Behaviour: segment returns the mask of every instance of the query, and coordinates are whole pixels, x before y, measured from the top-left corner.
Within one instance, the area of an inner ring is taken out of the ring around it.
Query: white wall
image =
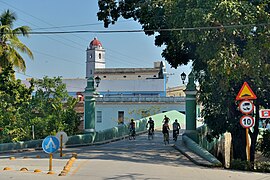
[[[105,80],[105,79],[101,81],[98,88],[97,89],[98,92],[104,92],[108,91],[108,90],[112,92],[114,91],[118,92],[129,91],[135,92],[142,91],[163,91],[164,93],[164,79],[153,79],[135,80]]]

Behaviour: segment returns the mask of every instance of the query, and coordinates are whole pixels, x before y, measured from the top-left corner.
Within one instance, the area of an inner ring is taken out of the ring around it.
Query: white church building
[[[166,69],[165,64],[161,61],[153,63],[153,67],[145,68],[106,68],[106,63],[105,58],[106,52],[101,43],[96,37],[90,43],[86,50],[86,78],[63,79],[63,83],[65,83],[69,95],[76,97],[80,100],[77,106],[76,111],[81,114],[81,125],[80,129],[84,130],[84,121],[83,117],[84,109],[84,100],[83,95],[87,82],[87,77],[99,78],[100,82],[96,88],[98,94],[96,98],[95,127],[97,131],[113,127],[122,123],[129,123],[131,118],[135,119],[140,119],[147,116],[172,110],[176,110],[183,113],[185,112],[185,97],[166,97],[166,85],[167,81],[166,76]]]

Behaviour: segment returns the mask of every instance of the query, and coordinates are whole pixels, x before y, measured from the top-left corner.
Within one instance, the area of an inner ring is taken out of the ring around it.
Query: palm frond
[[[20,26],[22,27],[15,28],[13,31],[13,32],[15,35],[19,35],[22,34],[24,36],[28,37],[29,35],[30,30],[31,32],[31,28],[27,26]]]
[[[16,69],[23,71],[24,73],[26,69],[26,65],[25,62],[23,58],[15,49],[11,48],[10,51],[9,56],[10,54],[9,60],[10,58],[11,62],[15,68],[18,68]]]
[[[1,25],[7,25],[11,27],[13,27],[13,23],[15,22],[17,18],[15,13],[9,10],[4,11],[0,16],[0,19]]]
[[[25,45],[16,37],[15,37],[11,39],[10,40],[10,46],[14,48],[15,49],[17,49],[23,53],[25,53],[32,59],[33,59],[33,55],[30,49]]]

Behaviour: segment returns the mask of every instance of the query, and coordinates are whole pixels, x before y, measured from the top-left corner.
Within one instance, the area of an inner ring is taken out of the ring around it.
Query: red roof
[[[97,46],[103,47],[102,46],[102,45],[100,41],[96,38],[93,38],[95,39],[90,42],[90,47]]]

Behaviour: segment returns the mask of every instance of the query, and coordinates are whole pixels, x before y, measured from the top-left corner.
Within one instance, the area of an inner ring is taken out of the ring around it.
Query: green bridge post
[[[185,134],[190,138],[196,142],[198,142],[198,135],[196,129],[196,96],[197,92],[195,83],[194,82],[194,76],[192,71],[188,76],[188,83],[186,87],[185,93],[186,95],[186,101],[185,99],[186,105],[185,109],[186,115],[186,129]]]
[[[93,77],[89,77],[87,80],[87,85],[84,92],[84,129],[85,133],[94,132],[95,132],[95,102],[94,91],[95,93],[94,81]]]

